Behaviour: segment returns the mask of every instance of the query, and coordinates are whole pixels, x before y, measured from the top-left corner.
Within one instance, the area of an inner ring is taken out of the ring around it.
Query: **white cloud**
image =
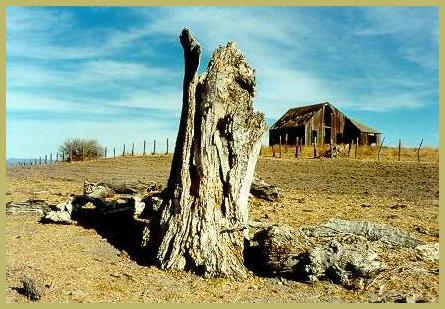
[[[112,110],[105,108],[106,102],[92,101],[87,105],[89,109],[85,109],[85,104],[67,97],[67,98],[60,99],[38,95],[19,93],[13,91],[9,91],[6,96],[6,110],[9,112],[35,112],[37,116],[39,112],[59,112],[64,113],[84,111],[86,113],[95,113],[107,115],[113,112]]]
[[[367,35],[369,36],[393,34],[407,36],[412,36],[424,32],[434,35],[437,31],[437,20],[431,17],[431,13],[434,12],[439,13],[436,7],[415,7],[403,6],[399,7],[389,6],[376,6],[374,7],[364,7],[360,10],[365,18],[365,22],[363,26],[352,29],[351,33],[358,35]]]
[[[426,79],[422,69],[435,69],[434,43],[437,38],[436,20],[429,14],[424,15],[408,8],[356,8],[363,14],[349,31],[342,31],[349,25],[333,18],[325,22],[316,14],[308,14],[309,10],[285,7],[275,8],[219,7],[132,8],[131,14],[138,12],[146,17],[145,25],[119,30],[115,28],[101,29],[100,35],[93,31],[75,32],[73,17],[68,11],[8,11],[7,22],[7,111],[83,111],[78,109],[88,106],[84,111],[116,116],[122,108],[151,108],[177,115],[181,106],[182,67],[158,62],[159,54],[153,54],[160,46],[179,43],[178,36],[181,28],[188,27],[203,46],[204,59],[217,47],[229,41],[236,41],[249,62],[256,70],[258,95],[255,108],[265,113],[267,118],[278,117],[290,107],[329,100],[340,107],[373,112],[404,109],[417,109],[433,103],[430,98],[434,96],[437,82],[434,78],[434,71],[429,71],[432,79]],[[110,129],[108,123],[83,123],[72,121],[60,125],[56,132],[50,133],[51,124],[46,125],[42,132],[53,137],[55,145],[81,125],[80,134],[95,134],[109,144],[113,141],[124,142],[132,131],[138,139],[145,134],[174,135],[164,120],[140,122],[129,119],[118,119]],[[20,134],[24,134],[34,126],[33,122],[15,120],[8,124],[8,138],[14,140],[14,145],[20,143]],[[387,51],[360,46],[359,39],[375,40],[379,37],[390,38],[396,47],[389,56]],[[34,89],[41,89],[49,85],[55,87],[68,87],[79,95],[60,100],[64,93],[62,88],[56,89],[59,93],[35,93]],[[392,62],[397,56],[421,66],[416,72],[404,71]],[[111,99],[90,98],[83,91],[96,89],[117,95]],[[128,48],[135,48],[137,55],[131,60],[123,57]],[[64,66],[42,64],[42,59],[52,63],[56,60]],[[59,36],[64,38],[65,45],[58,41]],[[75,58],[77,65],[67,62]],[[78,37],[70,37],[73,33],[78,33]],[[138,61],[142,56],[145,63]]]
[[[75,87],[82,91],[82,87],[96,85],[104,88],[119,86],[119,82],[124,81],[140,81],[148,78],[152,81],[156,81],[163,84],[168,84],[168,80],[173,80],[177,78],[179,74],[171,69],[147,65],[137,62],[114,61],[103,59],[98,59],[84,62],[68,68],[55,67],[44,65],[35,65],[28,63],[13,63],[7,65],[7,86],[33,87],[52,86]]]
[[[178,90],[171,88],[173,89],[162,89],[162,91],[156,90],[150,92],[148,91],[137,91],[128,95],[126,98],[118,100],[110,101],[110,106],[119,106],[131,108],[137,107],[138,108],[144,108],[166,110],[170,110],[177,111],[181,109],[182,105],[182,90]]]

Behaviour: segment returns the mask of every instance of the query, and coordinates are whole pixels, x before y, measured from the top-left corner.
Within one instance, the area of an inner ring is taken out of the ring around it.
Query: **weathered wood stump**
[[[244,265],[244,243],[248,230],[248,196],[261,143],[261,139],[266,127],[263,114],[255,113],[252,106],[255,95],[255,78],[254,71],[246,62],[244,57],[233,42],[219,48],[213,53],[206,73],[201,76],[197,74],[200,57],[200,45],[185,28],[179,38],[184,51],[185,67],[183,90],[183,108],[169,180],[159,219],[157,261],[162,269],[192,270],[205,276],[216,276],[244,278],[248,274]]]

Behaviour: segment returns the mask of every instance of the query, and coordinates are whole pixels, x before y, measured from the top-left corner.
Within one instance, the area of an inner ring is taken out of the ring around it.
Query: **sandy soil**
[[[38,222],[39,214],[18,214],[6,216],[6,302],[29,302],[18,291],[21,275],[33,277],[43,291],[42,302],[368,302],[383,296],[394,301],[399,296],[413,295],[420,301],[438,301],[439,276],[437,263],[429,263],[416,260],[414,252],[407,250],[389,253],[382,257],[388,268],[364,291],[351,291],[327,281],[322,281],[311,284],[252,275],[243,282],[221,279],[204,279],[191,273],[162,271],[153,266],[139,265],[124,249],[109,241],[101,231],[77,225],[45,225]],[[424,163],[410,162],[380,162],[342,158],[332,159],[284,159],[261,157],[255,171],[266,181],[282,188],[281,200],[271,203],[251,198],[250,214],[253,219],[284,223],[296,226],[318,224],[334,218],[367,220],[391,224],[407,231],[424,242],[439,242],[439,168],[437,162]],[[171,155],[142,156],[40,166],[14,167],[7,168],[6,201],[23,201],[33,198],[56,203],[66,200],[71,193],[82,194],[83,180],[139,180],[166,183],[169,171]]]

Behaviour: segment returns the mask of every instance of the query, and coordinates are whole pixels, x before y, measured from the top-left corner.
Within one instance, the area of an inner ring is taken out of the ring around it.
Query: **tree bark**
[[[185,68],[183,91],[183,107],[168,185],[163,204],[160,209],[157,259],[161,268],[170,269],[191,270],[207,277],[219,276],[245,278],[247,273],[244,263],[244,242],[248,235],[248,196],[261,143],[261,138],[266,128],[263,114],[255,113],[252,106],[255,93],[255,80],[254,71],[247,63],[234,43],[218,48],[213,54],[206,73],[199,77],[197,73],[200,56],[200,46],[187,29],[183,29],[180,39],[184,52]]]

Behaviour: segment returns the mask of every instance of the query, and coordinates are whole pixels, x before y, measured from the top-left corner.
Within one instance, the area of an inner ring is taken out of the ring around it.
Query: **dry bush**
[[[68,161],[79,161],[87,159],[92,159],[97,158],[102,156],[103,151],[103,147],[99,144],[97,140],[93,139],[70,138],[65,141],[59,148],[60,152],[65,154],[65,159]]]

